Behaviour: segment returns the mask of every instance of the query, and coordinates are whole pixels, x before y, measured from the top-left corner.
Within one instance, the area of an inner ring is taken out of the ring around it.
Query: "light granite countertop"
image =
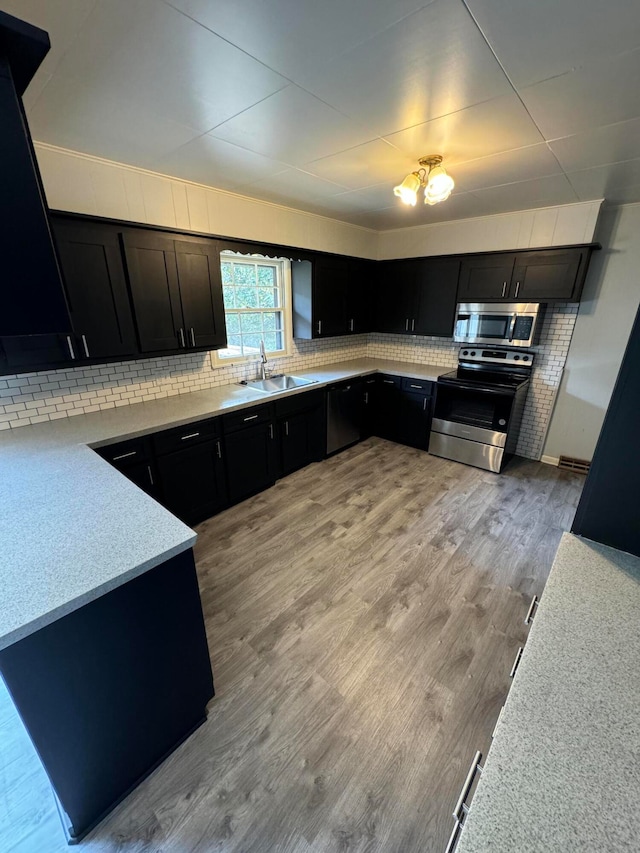
[[[636,816],[640,781],[640,559],[593,542],[564,533],[511,690],[484,767],[456,853],[515,853],[619,853],[640,850],[640,833]]]
[[[315,385],[271,396],[234,384],[7,431],[0,434],[0,582],[2,586],[2,606],[0,610],[0,650],[194,545],[196,534],[93,452],[90,448],[176,426],[277,399],[377,371],[431,381],[452,368],[364,358],[294,373],[315,380]]]

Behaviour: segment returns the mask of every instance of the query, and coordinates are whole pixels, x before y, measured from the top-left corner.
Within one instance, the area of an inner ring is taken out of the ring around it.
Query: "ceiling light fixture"
[[[425,204],[433,205],[447,199],[453,190],[454,182],[442,165],[443,157],[439,155],[429,155],[419,159],[420,169],[407,175],[400,185],[394,187],[394,194],[400,198],[402,202],[412,206],[416,206],[418,189],[424,188],[424,200]]]

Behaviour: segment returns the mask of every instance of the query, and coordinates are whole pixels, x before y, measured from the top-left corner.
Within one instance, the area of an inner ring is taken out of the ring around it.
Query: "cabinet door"
[[[145,462],[139,462],[121,466],[115,465],[119,471],[136,485],[152,497],[159,498],[156,475],[153,464],[150,460]]]
[[[381,262],[378,271],[377,294],[377,330],[383,332],[411,334],[415,325],[416,313],[416,277],[417,269],[416,262],[411,260]]]
[[[163,503],[166,507],[186,523],[194,524],[212,516],[226,505],[226,488],[221,440],[217,439],[186,448],[159,458],[157,463],[161,484]]]
[[[414,330],[416,334],[452,338],[455,319],[457,296],[457,288],[460,265],[458,260],[425,259],[416,262],[416,276],[418,300],[417,314]]]
[[[230,503],[235,503],[272,485],[275,481],[275,430],[273,421],[246,428],[225,436],[223,453],[226,461],[227,484]]]
[[[378,417],[379,377],[375,375],[363,378],[363,418],[362,437],[367,438],[373,435],[377,435],[378,423]]]
[[[418,392],[410,392],[403,389],[400,410],[400,424],[397,439],[400,443],[420,449],[427,450],[431,420],[431,398]]]
[[[175,241],[176,259],[187,346],[215,349],[226,346],[227,341],[223,300],[219,249],[214,241]]]
[[[586,251],[578,249],[570,250],[522,253],[517,256],[513,277],[511,292],[512,299],[533,302],[556,300],[576,300],[580,298],[581,282],[579,290],[577,286],[580,274],[585,264]]]
[[[401,378],[383,375],[378,379],[377,400],[377,430],[375,434],[385,439],[397,442],[401,441],[401,407],[402,401]]]
[[[346,295],[346,310],[347,330],[349,334],[360,334],[370,331],[373,311],[375,306],[376,288],[376,278],[374,266],[375,262],[357,259],[353,259],[349,264],[349,277]]]
[[[312,332],[314,338],[344,335],[348,333],[346,301],[346,296],[349,283],[349,268],[347,259],[339,259],[318,257],[313,263],[313,325]]]
[[[302,413],[289,416],[279,422],[281,457],[281,468],[282,474],[288,474],[310,463],[309,430],[309,419],[307,413]]]
[[[122,237],[140,347],[141,352],[154,352],[176,350],[186,344],[176,265],[176,259],[173,240],[165,236],[149,232],[132,230],[124,233]]]
[[[79,356],[78,343],[73,335],[35,335],[0,338],[0,373],[19,373],[33,370],[59,368],[67,365],[76,367]]]
[[[509,299],[509,291],[515,260],[515,254],[496,254],[466,258],[461,261],[459,282],[457,298],[458,302],[480,302],[484,300]]]
[[[133,320],[127,289],[123,261],[117,231],[111,226],[53,217],[53,224],[74,331],[78,339],[80,356],[87,358],[104,358],[135,354],[137,350]]]

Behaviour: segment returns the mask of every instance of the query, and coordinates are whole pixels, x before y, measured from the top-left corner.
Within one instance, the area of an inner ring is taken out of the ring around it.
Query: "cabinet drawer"
[[[222,416],[223,429],[225,433],[230,433],[248,427],[265,423],[272,419],[272,405],[263,405],[244,409],[239,411]]]
[[[409,378],[402,378],[402,390],[418,393],[423,393],[430,396],[433,392],[433,382],[426,380],[421,380]]]
[[[149,440],[145,437],[138,438],[112,444],[107,446],[96,448],[94,451],[104,459],[118,468],[122,468],[135,463],[147,460],[150,454],[149,449]]]
[[[389,387],[393,386],[398,389],[402,388],[402,377],[393,376],[389,375],[381,374],[378,380],[380,384],[384,387]]]
[[[312,391],[307,391],[275,402],[275,411],[276,417],[284,417],[319,407],[323,404],[324,391],[320,389]]]
[[[153,446],[157,454],[166,454],[213,438],[217,438],[220,434],[219,418],[214,418],[196,422],[154,434],[152,438]]]

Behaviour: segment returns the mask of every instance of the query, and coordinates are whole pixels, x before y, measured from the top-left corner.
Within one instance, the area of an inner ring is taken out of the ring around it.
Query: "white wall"
[[[591,242],[602,200],[453,221],[380,232],[378,242],[378,258],[383,259],[517,249],[574,244]]]
[[[640,205],[636,204],[603,210],[596,233],[596,239],[603,244],[603,250],[594,254],[587,279],[566,364],[544,450],[545,461],[554,462],[561,455],[591,460],[633,322],[640,303]]]
[[[35,149],[43,180],[48,203],[51,208],[231,237],[236,237],[375,259],[377,255],[377,232],[358,226],[279,205],[252,199],[232,193],[177,179],[36,142]]]

